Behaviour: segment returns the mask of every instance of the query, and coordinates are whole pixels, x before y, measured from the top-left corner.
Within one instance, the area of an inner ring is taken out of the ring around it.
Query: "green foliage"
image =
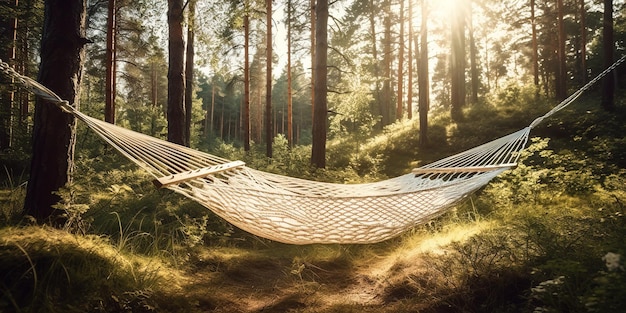
[[[607,269],[598,271],[594,277],[592,286],[583,299],[588,312],[618,312],[624,309],[626,292],[626,272],[624,268],[622,255],[610,252],[602,258],[606,265]]]

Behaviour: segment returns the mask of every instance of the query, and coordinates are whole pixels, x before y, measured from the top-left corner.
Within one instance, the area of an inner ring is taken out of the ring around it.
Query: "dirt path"
[[[396,312],[396,306],[402,304],[405,299],[418,297],[416,286],[427,285],[435,278],[428,264],[423,262],[424,253],[441,253],[441,247],[480,231],[486,225],[477,225],[474,229],[465,227],[463,232],[452,231],[446,236],[439,235],[436,239],[426,238],[404,246],[375,253],[371,247],[355,247],[359,253],[364,249],[370,249],[369,253],[355,256],[338,248],[288,248],[284,251],[266,250],[251,251],[243,249],[226,254],[213,251],[199,258],[187,273],[188,283],[184,288],[187,298],[196,303],[199,312],[239,312],[243,313],[262,312],[300,312],[304,313],[319,312]]]

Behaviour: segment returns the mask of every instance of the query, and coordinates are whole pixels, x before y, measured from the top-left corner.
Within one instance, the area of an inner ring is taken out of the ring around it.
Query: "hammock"
[[[170,189],[198,202],[232,224],[255,235],[280,242],[292,244],[335,243],[373,243],[387,240],[417,225],[422,224],[444,213],[456,203],[483,186],[502,172],[516,165],[521,151],[526,145],[531,129],[548,117],[570,104],[591,86],[624,61],[625,56],[543,116],[536,119],[526,128],[458,154],[415,169],[409,174],[378,182],[362,184],[341,184],[318,182],[273,174],[249,168],[241,161],[233,161],[175,144],[136,132],[90,117],[75,109],[50,90],[33,80],[17,73],[0,60],[0,71],[13,78],[21,85],[43,98],[54,103],[83,122],[118,151],[152,175],[156,186]]]

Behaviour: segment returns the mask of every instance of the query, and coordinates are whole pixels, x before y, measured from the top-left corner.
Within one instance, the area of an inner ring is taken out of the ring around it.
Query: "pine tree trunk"
[[[327,97],[327,52],[328,47],[327,36],[328,4],[328,0],[317,0],[315,12],[316,14],[316,36],[315,61],[314,65],[315,71],[315,82],[314,115],[312,135],[312,155],[311,160],[312,164],[318,168],[324,168],[326,164],[326,153]]]
[[[26,76],[30,76],[29,69],[30,60],[29,36],[31,29],[31,23],[28,17],[24,19],[23,27],[24,29],[22,39],[21,55],[20,60],[22,75]],[[30,92],[23,90],[21,94],[20,115],[20,124],[26,133],[28,125],[27,121],[29,114]],[[32,16],[32,0],[27,0],[26,9],[26,16]]]
[[[413,72],[414,68],[413,63],[413,47],[412,45],[414,37],[412,19],[413,21],[413,1],[409,1],[408,18],[408,38],[409,36],[408,45],[408,52],[407,50],[408,58],[407,62],[408,64],[408,74],[407,105],[407,117],[409,120],[412,119],[412,115],[413,85]]]
[[[474,35],[473,20],[473,16],[471,8],[471,1],[467,4],[470,6],[468,11],[469,29],[469,36],[470,62],[471,84],[471,103],[477,103],[478,101],[479,79],[479,75],[477,65],[477,50]]]
[[[62,212],[52,208],[61,199],[55,192],[71,181],[73,165],[75,136],[75,121],[73,117],[47,101],[41,100],[36,102],[33,135],[33,149],[30,174],[25,201],[25,213],[34,217],[40,222],[49,221],[56,225],[63,223]],[[44,6],[45,15],[41,48],[41,60],[38,81],[58,95],[62,99],[68,100],[70,105],[77,105],[81,77],[84,45],[89,41],[85,39],[85,11],[86,5],[84,0],[47,0]]]
[[[215,110],[215,96],[216,92],[215,81],[213,81],[212,87],[211,100],[211,104],[209,122],[209,128],[211,133],[215,132],[214,122]],[[249,149],[249,144],[248,147]]]
[[[428,122],[429,100],[429,95],[430,91],[429,84],[429,73],[428,60],[429,56],[428,45],[428,28],[427,30],[428,9],[426,0],[422,0],[421,5],[422,7],[420,37],[420,54],[418,72],[418,79],[419,101],[418,105],[419,113],[419,126],[420,124],[419,143],[420,147],[426,147],[428,144]]]
[[[315,66],[316,58],[316,29],[317,25],[316,18],[316,0],[310,0],[310,15],[311,21],[310,25],[311,29],[311,107],[312,121],[315,121],[315,93],[316,89],[315,85],[316,79],[316,70]]]
[[[603,49],[603,66],[606,68],[613,64],[614,50],[615,45],[614,41],[613,2],[612,0],[603,0],[604,7],[603,22],[603,37],[602,41]],[[602,83],[602,99],[601,103],[603,108],[607,111],[614,111],[615,109],[614,99],[615,89],[615,77],[614,72],[604,76]]]
[[[265,123],[266,141],[266,157],[271,158],[273,154],[272,148],[273,134],[273,128],[274,124],[272,120],[272,51],[272,0],[266,0],[266,25],[267,29],[266,62],[266,84],[265,107],[266,119]]]
[[[398,64],[397,91],[397,97],[396,114],[395,119],[398,120],[402,119],[403,115],[403,74],[404,52],[404,18],[403,14],[404,10],[404,0],[400,0],[399,23],[400,23],[399,40]]]
[[[169,55],[168,78],[168,105],[167,110],[168,132],[168,141],[182,145],[186,143],[185,136],[184,85],[184,55],[185,49],[183,39],[183,29],[182,25],[183,19],[183,0],[168,0],[168,21],[169,37],[168,41],[169,45],[168,49]]]
[[[580,0],[580,28],[581,36],[580,51],[580,55],[581,63],[580,61],[581,69],[580,67],[581,73],[581,84],[583,85],[587,83],[587,63],[586,65],[587,54],[586,43],[587,45],[586,15],[586,11],[585,0]]]
[[[535,13],[536,3],[535,5],[535,0],[531,0],[530,8],[531,12],[532,40],[532,51],[533,81],[536,88],[536,97],[539,93],[539,76],[538,55],[538,51],[537,28],[537,23]]]
[[[450,97],[451,103],[451,117],[453,121],[459,121],[463,119],[462,110],[465,103],[465,56],[464,33],[464,13],[462,9],[459,9],[454,12],[451,23],[451,62],[450,66],[451,84],[451,93]]]
[[[382,96],[379,103],[380,105],[380,112],[382,120],[382,127],[391,124],[391,114],[392,104],[391,75],[392,57],[391,20],[390,1],[386,0],[383,6],[385,8],[383,25],[384,29],[383,48],[383,77]]]
[[[247,0],[245,3],[246,11],[244,14],[244,97],[242,123],[244,143],[244,151],[250,151],[250,86],[250,82],[249,45],[249,32],[250,34],[249,26],[250,28],[247,4]]]
[[[380,65],[377,46],[378,44],[377,40],[377,36],[376,23],[375,18],[378,13],[377,6],[376,8],[374,0],[369,0],[370,7],[370,11],[368,15],[370,31],[371,40],[370,44],[372,49],[372,59],[375,60],[373,66],[374,75],[375,83],[374,102],[377,103],[379,108],[381,107],[381,102],[382,94],[381,96],[380,75]],[[378,124],[382,130],[383,125],[384,126],[382,122]],[[382,109],[380,109],[380,113],[382,114]]]
[[[287,7],[288,5],[287,12],[288,16],[287,17],[287,134],[288,144],[290,148],[294,145],[293,134],[293,102],[292,81],[291,46],[291,37],[292,29],[291,31],[292,8],[292,0],[287,0]]]
[[[13,138],[13,109],[15,101],[15,91],[12,86],[6,86],[8,87],[4,92],[3,90],[4,95],[0,95],[0,151],[11,147]],[[9,64],[14,70],[16,67],[16,55],[17,33],[18,19],[16,14],[10,21],[7,17],[0,18],[0,30],[4,29],[6,31],[0,33],[0,38],[2,47],[4,51],[0,51],[0,59]],[[14,0],[14,9],[17,13],[18,7],[18,1]]]
[[[105,121],[114,124],[115,122],[115,110],[116,82],[116,63],[115,59],[116,51],[116,0],[108,0],[107,32],[106,47],[106,63],[105,101],[105,110],[104,115]]]
[[[26,0],[24,10],[22,14],[21,29],[19,38],[15,38],[20,42],[19,53],[19,57],[16,57],[16,65],[18,72],[25,76],[30,76],[30,49],[29,40],[33,25],[32,21],[33,17],[33,0]],[[28,124],[30,97],[30,92],[26,90],[22,89],[18,90],[19,96],[19,100],[18,123],[21,133],[26,134],[29,132],[29,122]],[[15,0],[16,9],[19,1]]]
[[[560,101],[560,100],[564,100],[567,96],[567,80],[566,57],[565,48],[566,36],[564,24],[564,11],[563,0],[557,0],[557,9],[558,37],[557,49],[558,59],[558,72],[556,76],[556,99]]]
[[[195,12],[195,0],[190,0],[188,7],[187,45],[186,48],[185,73],[185,93],[184,97],[185,107],[185,145],[189,147],[191,142],[192,115],[194,70],[194,52]]]

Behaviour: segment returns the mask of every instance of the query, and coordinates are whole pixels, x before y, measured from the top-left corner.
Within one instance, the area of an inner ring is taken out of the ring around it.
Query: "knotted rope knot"
[[[38,96],[48,101],[53,103],[63,111],[70,114],[74,114],[76,110],[75,108],[71,106],[69,102],[60,98],[57,94],[49,89],[38,82],[29,77],[21,75],[14,70],[9,64],[5,62],[0,59],[0,72],[6,76],[12,79],[19,84]]]

